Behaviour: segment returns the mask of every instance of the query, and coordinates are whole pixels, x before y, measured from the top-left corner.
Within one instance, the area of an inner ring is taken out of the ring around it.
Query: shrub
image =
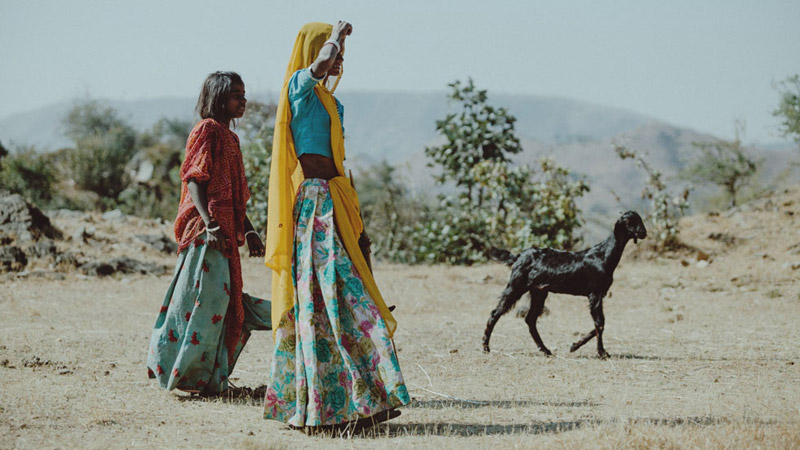
[[[136,132],[131,126],[117,116],[117,111],[98,102],[90,100],[76,105],[70,110],[65,121],[68,137],[74,142],[74,148],[69,155],[69,165],[72,178],[79,188],[94,192],[104,199],[100,207],[106,207],[113,205],[120,193],[126,188],[129,179],[125,167],[136,151]]]
[[[742,126],[737,126],[734,140],[718,140],[707,142],[693,142],[694,147],[699,149],[700,153],[690,166],[683,171],[683,176],[697,183],[711,183],[722,187],[728,199],[729,208],[737,205],[737,196],[743,187],[752,181],[763,160],[754,158],[746,151],[742,145],[740,137]]]
[[[454,185],[455,194],[439,196],[438,208],[418,207],[412,222],[392,224],[391,257],[398,262],[468,264],[485,261],[494,246],[518,252],[533,245],[569,248],[577,242],[573,231],[582,224],[575,200],[588,190],[588,185],[581,180],[574,180],[566,169],[559,167],[551,160],[542,160],[539,172],[527,166],[511,166],[510,156],[522,150],[514,131],[515,118],[505,109],[488,105],[486,91],[477,89],[470,79],[465,85],[458,81],[450,84],[452,91],[449,98],[460,105],[461,112],[447,115],[445,119],[437,121],[437,129],[447,140],[443,145],[425,148],[425,153],[432,160],[428,165],[439,167],[442,171],[436,178],[437,183]]]
[[[54,196],[54,187],[57,180],[56,171],[52,163],[52,158],[46,154],[40,154],[32,147],[23,147],[10,152],[0,145],[0,188],[19,194],[41,208],[48,207]]]
[[[680,218],[684,216],[689,206],[688,199],[690,192],[688,188],[684,189],[680,195],[671,194],[663,179],[663,175],[658,171],[654,170],[647,162],[644,156],[619,144],[614,144],[615,151],[622,160],[631,159],[648,175],[647,181],[641,195],[643,199],[649,200],[649,210],[645,218],[651,223],[648,234],[654,239],[656,249],[662,250],[675,249],[681,245],[678,239]]]

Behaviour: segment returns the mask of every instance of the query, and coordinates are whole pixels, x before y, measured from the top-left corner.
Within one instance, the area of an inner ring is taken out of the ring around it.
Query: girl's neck
[[[230,124],[232,119],[231,117],[212,117],[212,119],[220,123],[221,124],[225,125],[226,128],[230,128]]]

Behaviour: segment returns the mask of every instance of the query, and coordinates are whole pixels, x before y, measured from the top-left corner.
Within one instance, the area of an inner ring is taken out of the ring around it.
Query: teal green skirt
[[[204,236],[179,254],[174,276],[159,312],[150,341],[147,363],[149,377],[157,379],[161,387],[168,390],[177,389],[193,392],[214,393],[227,389],[229,376],[241,351],[253,330],[271,330],[271,303],[243,293],[243,304],[245,315],[241,339],[229,364],[228,349],[224,342],[225,332],[225,317],[229,301],[230,271],[228,261],[221,253],[208,247]]]

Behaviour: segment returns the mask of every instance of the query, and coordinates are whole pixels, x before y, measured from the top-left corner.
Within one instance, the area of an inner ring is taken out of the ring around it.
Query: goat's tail
[[[518,258],[520,254],[513,254],[507,250],[493,247],[488,251],[488,256],[492,259],[502,262],[509,266],[513,265]]]

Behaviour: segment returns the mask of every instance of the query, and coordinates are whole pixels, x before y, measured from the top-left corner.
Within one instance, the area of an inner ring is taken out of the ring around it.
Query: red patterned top
[[[187,141],[185,157],[180,173],[182,182],[180,206],[174,226],[175,236],[179,246],[178,253],[186,248],[194,239],[205,231],[205,225],[193,204],[187,188],[187,180],[194,178],[198,181],[208,181],[207,191],[208,209],[212,217],[217,220],[226,236],[235,239],[236,246],[229,245],[229,251],[226,257],[231,257],[235,247],[243,245],[245,241],[244,233],[245,205],[250,196],[242,160],[238,137],[224,125],[213,119],[204,119],[196,124]]]
[[[240,338],[243,320],[241,263],[238,248],[245,243],[245,231],[246,203],[250,196],[244,169],[238,136],[225,125],[210,118],[198,122],[191,132],[187,141],[185,159],[182,164],[180,174],[182,182],[179,210],[174,225],[175,236],[179,246],[178,253],[184,250],[205,232],[205,224],[194,205],[188,191],[187,181],[192,178],[201,181],[207,182],[207,197],[209,213],[219,224],[223,233],[229,238],[225,255],[229,262],[231,282],[230,301],[225,320],[229,326],[225,341],[229,349],[229,356],[233,357],[235,348]]]

